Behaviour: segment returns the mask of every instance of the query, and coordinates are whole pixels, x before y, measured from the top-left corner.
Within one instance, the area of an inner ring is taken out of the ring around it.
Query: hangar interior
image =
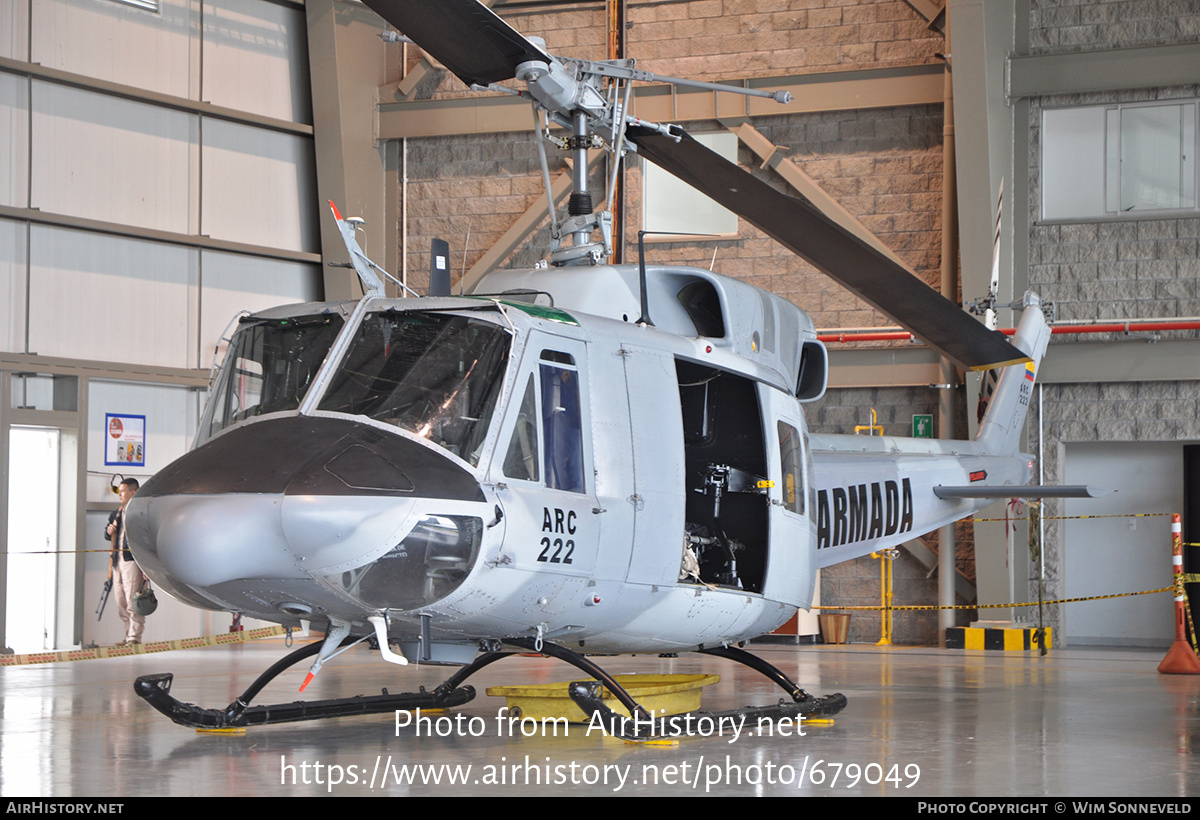
[[[17,654],[117,642],[121,624],[92,612],[108,566],[103,524],[118,502],[109,488],[114,474],[146,478],[186,451],[195,432],[215,356],[238,313],[293,302],[353,298],[361,293],[345,259],[325,201],[366,220],[365,250],[419,292],[426,288],[431,238],[449,241],[455,288],[493,267],[531,265],[545,255],[546,208],[526,103],[470,91],[413,45],[382,39],[383,21],[355,0],[0,0],[0,505],[7,522],[0,530],[0,644]],[[498,0],[495,10],[523,34],[543,36],[552,52],[592,60],[620,54],[661,75],[789,89],[794,101],[773,108],[689,89],[637,88],[635,112],[709,136],[779,190],[828,194],[934,287],[967,304],[987,295],[995,255],[1001,304],[1032,288],[1052,303],[1063,326],[1168,319],[1200,321],[1200,151],[1200,12],[1186,0]],[[1093,483],[1118,491],[1103,500],[1044,503],[1044,594],[1049,600],[1169,586],[1169,513],[1200,511],[1200,436],[1200,341],[1194,329],[1056,335],[1040,376],[1026,436],[1044,483]],[[944,371],[936,354],[920,344],[831,345],[830,390],[807,413],[811,431],[847,433],[877,416],[887,435],[908,435],[914,414],[932,414],[939,438],[972,434],[980,377]],[[953,603],[1004,604],[1038,599],[1023,512],[1001,505],[910,546],[894,561],[896,604],[938,603],[938,577],[953,574]],[[649,242],[652,260],[715,269],[791,299],[830,332],[893,323],[743,221],[717,238]],[[1163,647],[1174,635],[1171,604],[1161,595],[1046,607],[1056,646]],[[824,570],[819,594],[825,606],[878,604],[880,562],[866,558]],[[658,190],[644,186],[642,162],[628,158],[618,211],[623,260],[636,260],[636,238]],[[230,619],[162,597],[146,639],[163,640],[224,632]],[[933,613],[897,612],[894,642],[935,645],[946,622]],[[142,420],[144,452],[131,459],[105,445],[112,416]],[[960,612],[958,621],[1030,622],[1028,609]],[[855,615],[850,642],[874,642],[881,634],[877,616]],[[573,169],[559,158],[554,189],[564,195]],[[949,541],[954,561],[938,563],[939,542]],[[1185,517],[1185,542],[1200,540]]]
[[[426,284],[430,238],[449,241],[454,281],[472,281],[489,267],[533,264],[546,252],[545,202],[525,103],[470,91],[411,44],[384,42],[379,17],[356,2],[268,0],[5,0],[0,7],[0,120],[5,136],[0,177],[0,277],[6,295],[0,356],[0,507],[10,512],[4,533],[4,644],[17,652],[111,642],[118,626],[85,617],[106,569],[101,538],[114,474],[148,477],[189,447],[221,337],[239,311],[359,293],[350,271],[321,265],[344,255],[321,203],[331,199],[366,219],[365,250],[420,292]],[[608,48],[659,74],[789,89],[794,102],[778,107],[685,88],[640,85],[632,103],[639,116],[673,121],[714,140],[778,189],[828,194],[936,288],[946,267],[964,304],[986,296],[996,241],[1001,304],[1032,288],[1054,304],[1059,324],[1200,317],[1196,147],[1195,9],[1186,2],[878,2],[684,0],[614,3],[502,2],[505,19],[568,57],[602,58]],[[1045,598],[1165,586],[1168,513],[1184,510],[1184,449],[1200,439],[1200,375],[1194,330],[1056,335],[1026,433],[1045,484],[1088,475],[1119,492],[1101,501],[1044,503]],[[941,370],[937,356],[919,344],[831,344],[831,389],[807,414],[813,432],[849,432],[876,412],[886,434],[907,435],[914,414],[934,415],[938,437],[973,433],[979,377]],[[998,504],[972,521],[913,543],[893,562],[897,602],[936,603],[938,539],[955,540],[955,604],[1035,601],[1037,592],[1020,514]],[[888,326],[891,322],[744,222],[714,239],[649,242],[651,260],[714,268],[782,295],[804,308],[822,330]],[[1047,609],[1057,642],[1159,645],[1171,637],[1170,610],[1146,600]],[[878,560],[862,559],[825,570],[820,590],[826,604],[868,605],[880,602]],[[643,163],[630,155],[620,191],[618,255],[632,261],[643,220]],[[145,419],[145,459],[126,467],[103,444],[109,413]],[[153,627],[164,639],[209,633],[225,622],[166,601]],[[942,623],[930,612],[895,613],[895,641],[937,643]],[[878,619],[855,616],[850,640],[877,640]],[[988,610],[980,620],[1027,622],[1029,610]],[[1083,521],[1063,516],[1130,513],[1156,517]],[[1097,535],[1114,543],[1105,561],[1090,559]],[[560,193],[572,171],[553,156]]]

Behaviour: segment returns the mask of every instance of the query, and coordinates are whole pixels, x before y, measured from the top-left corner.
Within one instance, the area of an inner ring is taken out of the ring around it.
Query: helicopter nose
[[[151,577],[163,576],[167,586],[209,587],[229,581],[256,578],[302,578],[311,573],[335,574],[386,553],[414,526],[413,508],[420,498],[485,500],[474,476],[431,447],[348,419],[296,417],[265,420],[234,429],[178,459],[142,486],[129,508],[130,540],[139,562]]]

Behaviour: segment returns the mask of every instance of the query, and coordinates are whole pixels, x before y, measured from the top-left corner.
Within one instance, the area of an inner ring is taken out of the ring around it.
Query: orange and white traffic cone
[[[1172,514],[1172,554],[1174,578],[1176,636],[1165,657],[1158,667],[1159,673],[1172,674],[1200,674],[1200,659],[1187,641],[1182,559],[1181,518],[1179,514]]]

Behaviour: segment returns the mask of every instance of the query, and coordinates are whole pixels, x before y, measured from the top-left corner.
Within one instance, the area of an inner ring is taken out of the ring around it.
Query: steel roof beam
[[[717,119],[728,121],[764,116],[906,106],[940,103],[943,97],[943,66],[939,64],[818,73],[753,79],[751,87],[790,91],[793,101],[783,105],[767,99],[734,97],[706,90],[655,85],[634,88],[633,114],[650,121],[679,123]],[[489,133],[522,132],[531,130],[528,102],[517,97],[490,95],[407,102],[387,102],[379,104],[379,140]]]
[[[1028,56],[1012,56],[1008,61],[1007,88],[1009,99],[1015,99],[1052,95],[1200,84],[1200,43],[1179,45],[1155,46]]]

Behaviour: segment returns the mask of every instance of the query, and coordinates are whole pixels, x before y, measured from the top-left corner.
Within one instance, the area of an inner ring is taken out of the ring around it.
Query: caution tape
[[[1041,516],[1041,520],[1067,520],[1121,518],[1141,518],[1169,516],[1173,513],[1133,513],[1127,514],[1085,515],[1061,516]],[[972,522],[1009,522],[1028,521],[1028,518],[972,518]]]
[[[286,633],[282,626],[272,626],[238,632],[166,641],[152,642],[130,646],[102,647],[12,655],[0,655],[0,667],[133,656],[200,647],[240,643],[263,638],[281,636]]]
[[[912,605],[872,606],[813,606],[812,610],[828,609],[829,610],[878,611],[886,609],[896,611],[1002,609],[1088,601],[1162,593],[1174,591],[1174,586],[1168,586],[1160,589],[1103,595],[1051,600],[1046,601],[997,604],[949,605]]]
[[[1192,617],[1190,601],[1183,583],[1181,579],[1176,585],[1176,598],[1182,598],[1185,604],[1183,608],[1187,619],[1189,633],[1191,637],[1191,645],[1194,652],[1200,656],[1200,646],[1197,642],[1197,636]]]
[[[107,554],[113,552],[109,547],[105,549],[64,550],[26,551],[6,551],[0,552],[0,555],[12,555],[16,556],[25,555],[45,555],[68,554],[100,553]]]

